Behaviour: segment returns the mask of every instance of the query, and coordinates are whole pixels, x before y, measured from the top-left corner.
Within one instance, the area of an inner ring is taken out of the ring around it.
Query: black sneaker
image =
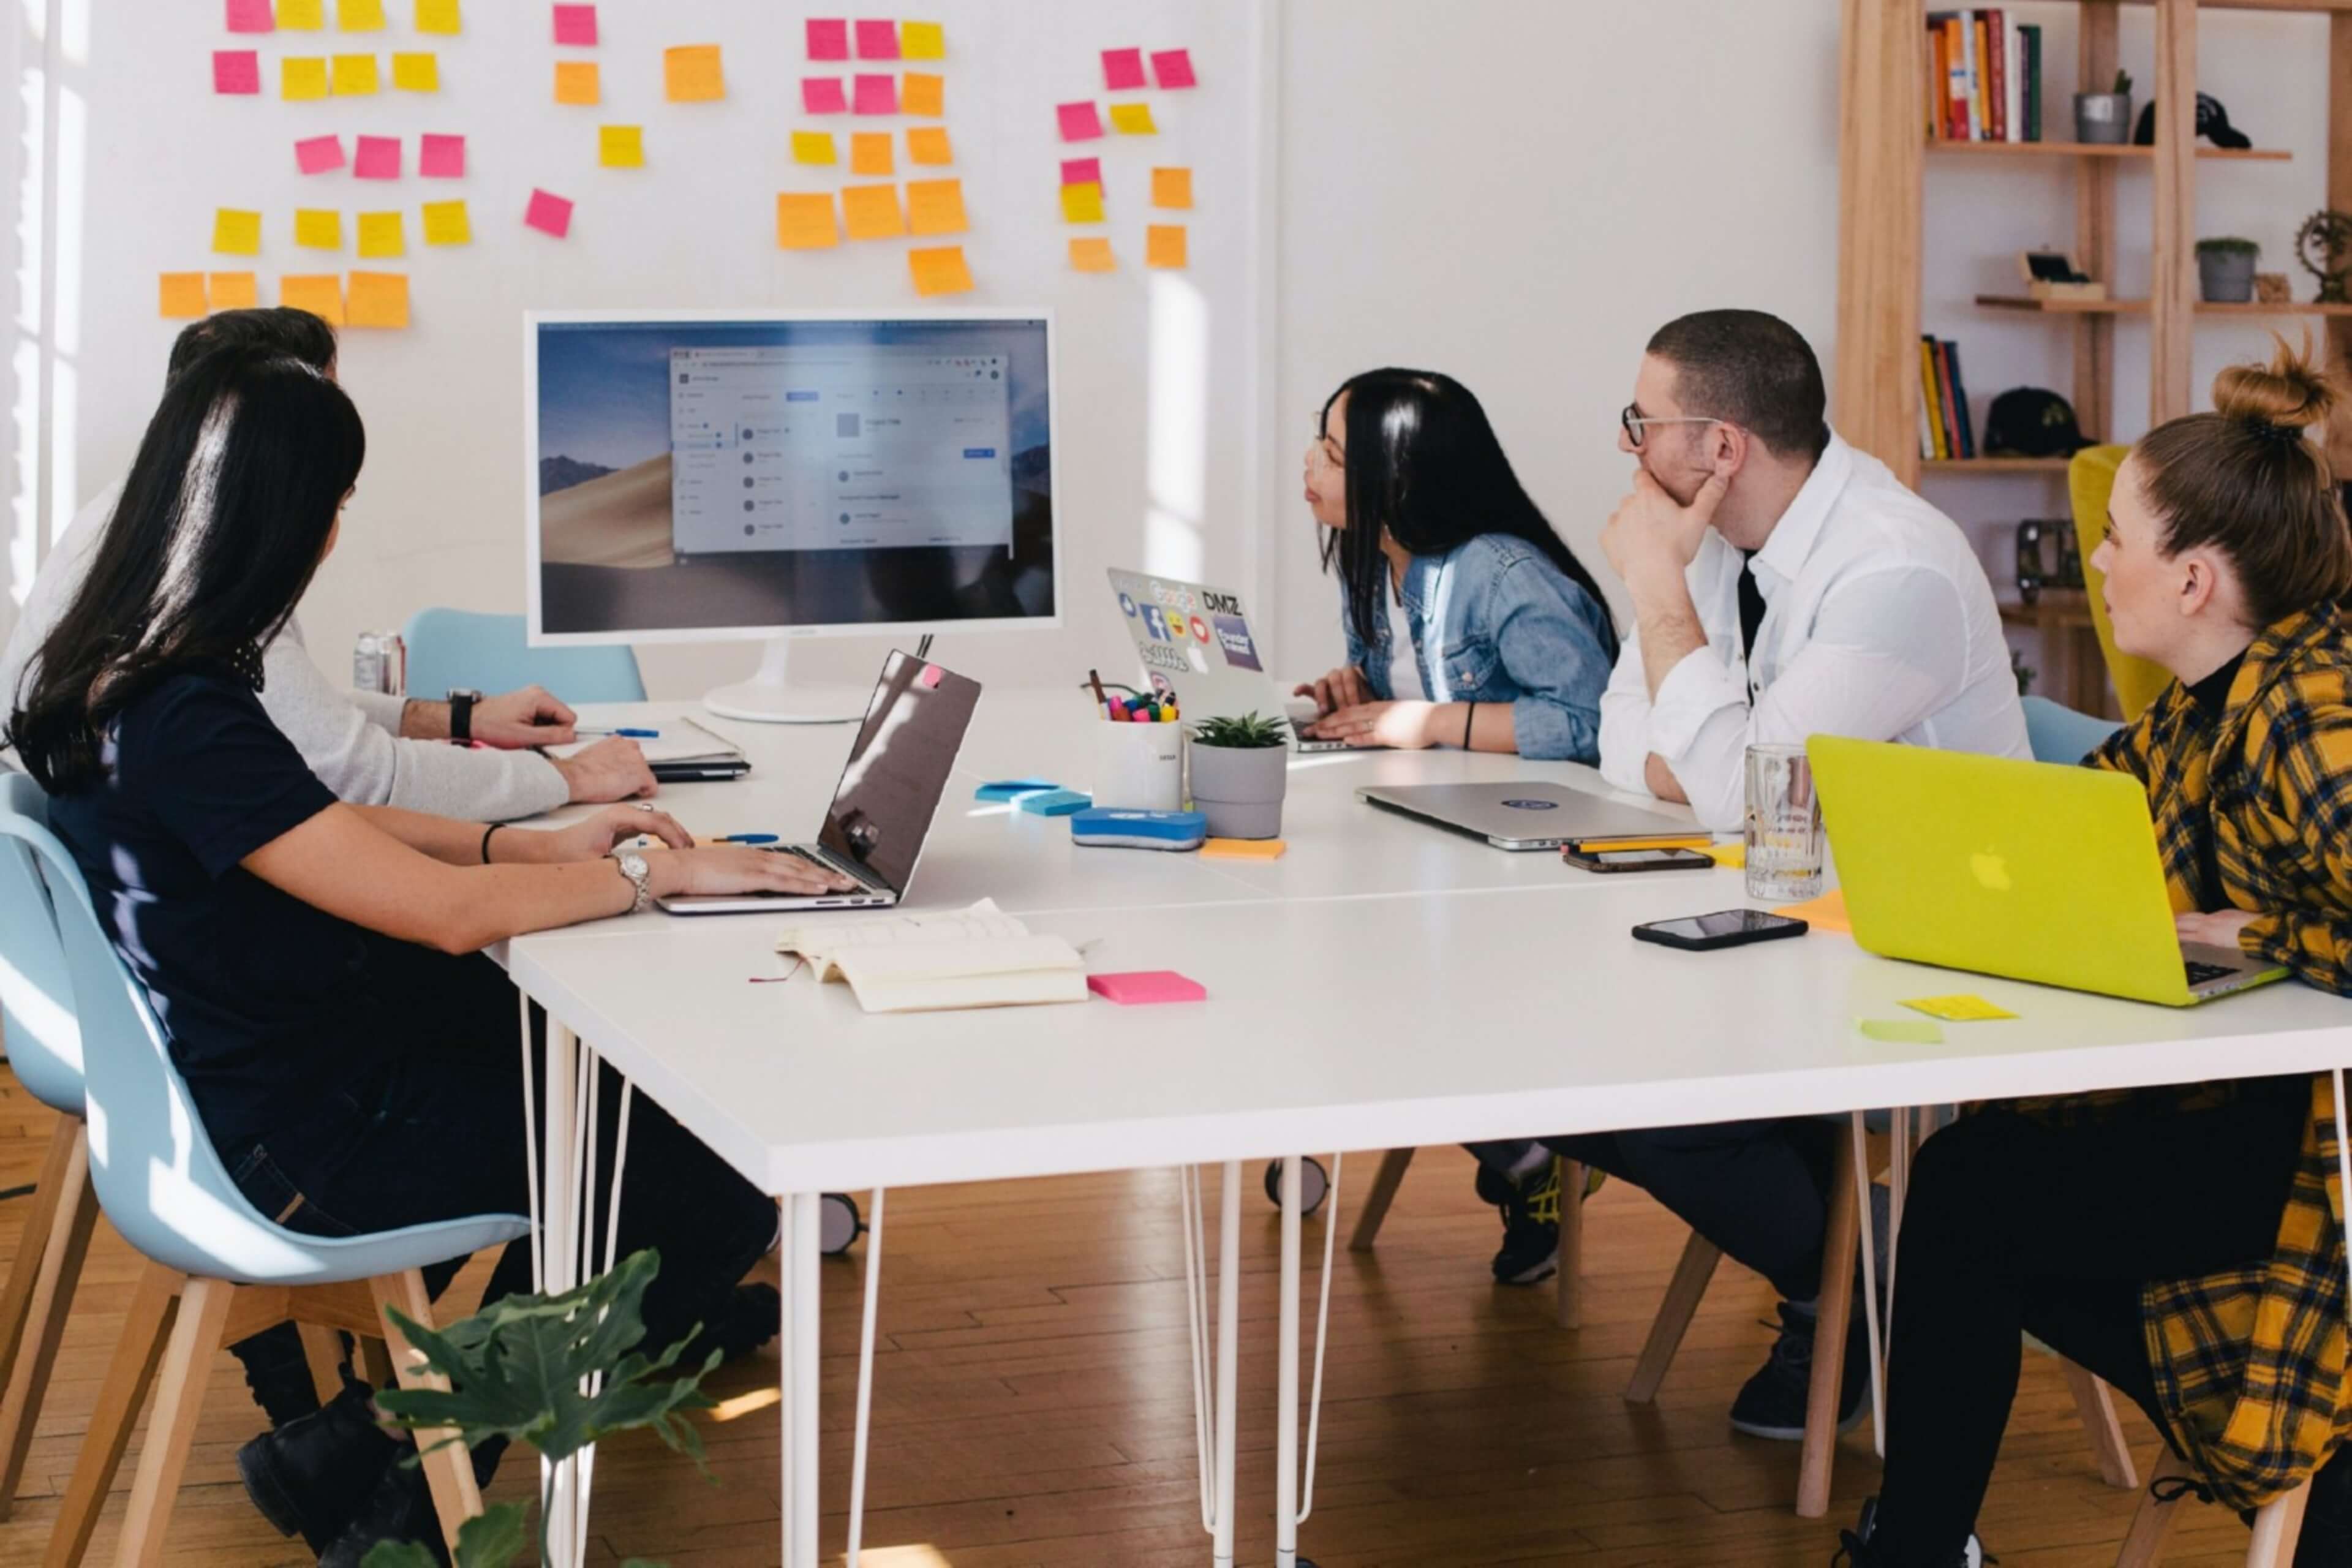
[[[1764,1366],[1746,1383],[1731,1407],[1730,1422],[1736,1432],[1780,1442],[1803,1440],[1816,1331],[1816,1317],[1784,1301],[1777,1308],[1781,1330]],[[1869,1395],[1869,1347],[1866,1323],[1857,1300],[1851,1318],[1841,1391],[1839,1432],[1852,1430],[1865,1415]]]
[[[1476,1190],[1482,1200],[1500,1209],[1505,1239],[1492,1260],[1492,1274],[1498,1284],[1528,1286],[1553,1278],[1558,1268],[1560,1204],[1560,1162],[1556,1157],[1517,1181],[1481,1163],[1476,1173]]]
[[[415,1453],[413,1445],[402,1444],[395,1457],[383,1468],[356,1514],[320,1553],[320,1568],[360,1568],[373,1548],[381,1543],[413,1543],[426,1550],[438,1568],[447,1568],[449,1559],[424,1469],[406,1462]]]
[[[1873,1542],[1876,1532],[1877,1499],[1865,1500],[1854,1531],[1840,1532],[1840,1548],[1832,1560],[1832,1568],[1889,1568],[1884,1556],[1874,1549]],[[1948,1568],[1982,1568],[1985,1563],[1998,1562],[1985,1555],[1977,1538],[1971,1533],[1962,1552],[1949,1560]]]
[[[781,1297],[776,1288],[761,1281],[737,1284],[717,1320],[706,1324],[677,1363],[677,1370],[698,1368],[714,1347],[722,1352],[722,1362],[732,1362],[772,1342],[781,1330]],[[666,1347],[647,1343],[637,1348],[650,1355]]]
[[[301,1535],[314,1553],[324,1550],[362,1507],[386,1464],[402,1445],[378,1424],[371,1404],[373,1390],[363,1383],[348,1379],[341,1393],[326,1405],[248,1441],[236,1454],[237,1468],[253,1504],[282,1536]]]

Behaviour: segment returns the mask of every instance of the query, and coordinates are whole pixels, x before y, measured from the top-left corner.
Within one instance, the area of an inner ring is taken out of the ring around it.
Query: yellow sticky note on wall
[[[230,254],[253,255],[259,253],[261,241],[261,214],[257,211],[221,208],[216,210],[212,248],[215,252]]]
[[[1089,223],[1105,221],[1103,189],[1099,183],[1087,182],[1061,185],[1060,197],[1064,220],[1069,223]]]
[[[907,185],[908,233],[919,237],[967,233],[968,226],[960,179],[912,180]]]
[[[1151,205],[1170,209],[1190,209],[1193,206],[1192,176],[1192,171],[1188,167],[1157,167],[1152,170],[1152,186]]]
[[[349,32],[382,31],[386,24],[383,0],[340,0],[338,10],[338,26],[340,30]]]
[[[325,23],[324,0],[278,0],[276,10],[276,21],[278,30],[315,31],[323,29]]]
[[[215,272],[209,275],[208,287],[211,308],[215,310],[254,309],[258,303],[257,275],[249,271]]]
[[[378,258],[400,257],[405,255],[404,215],[398,211],[359,213],[357,219],[358,253],[363,258]]]
[[[894,238],[906,232],[896,186],[891,184],[845,186],[841,193],[844,216],[848,237],[852,239]]]
[[[599,68],[595,61],[566,61],[555,63],[554,96],[556,103],[569,105],[595,105],[601,101],[601,86]]]
[[[935,117],[943,116],[943,78],[935,74],[909,71],[902,75],[900,86],[900,111],[905,114]]]
[[[936,22],[902,21],[899,26],[899,45],[901,58],[935,60],[945,58],[943,25]]]
[[[786,194],[778,195],[777,227],[779,247],[786,249],[832,248],[839,244],[839,232],[835,216],[834,200],[830,193]]]
[[[953,154],[950,134],[944,127],[910,127],[906,131],[908,161],[915,165],[940,166],[953,163]]]
[[[180,320],[200,318],[207,313],[205,277],[202,272],[167,272],[160,275],[160,314],[166,319]]]
[[[343,325],[345,321],[341,282],[339,275],[286,275],[280,279],[280,306],[306,310],[334,325]]]
[[[347,313],[350,325],[362,328],[404,329],[409,326],[409,282],[407,275],[354,270],[350,276],[350,289]]]
[[[1108,117],[1113,130],[1121,134],[1142,135],[1157,134],[1149,103],[1133,103],[1109,105]]]
[[[602,166],[615,168],[642,168],[645,164],[642,127],[634,125],[606,125],[600,128],[599,143],[599,162]]]
[[[342,245],[341,212],[325,209],[298,209],[295,215],[295,244],[304,247],[340,250]]]
[[[1084,272],[1108,272],[1116,269],[1116,261],[1110,241],[1102,237],[1073,237],[1068,243],[1069,264],[1074,270]]]
[[[330,81],[327,59],[318,57],[286,57],[281,59],[281,99],[289,101],[321,100],[329,96]]]
[[[392,75],[394,87],[400,90],[432,93],[438,92],[437,55],[428,52],[406,52],[392,54]]]
[[[667,98],[673,102],[711,101],[726,97],[720,49],[719,45],[677,46],[665,50],[664,62]]]
[[[332,86],[334,94],[340,97],[373,95],[379,91],[380,80],[376,58],[372,54],[338,54],[332,58]]]
[[[910,249],[908,254],[912,279],[919,295],[928,297],[969,292],[975,287],[961,247]]]
[[[1151,225],[1147,227],[1147,265],[1152,268],[1182,269],[1188,266],[1187,229],[1181,225]]]
[[[425,243],[430,246],[467,245],[471,241],[469,216],[463,199],[425,203],[421,210]]]
[[[887,176],[895,173],[892,137],[887,132],[854,132],[851,136],[851,172],[856,174]]]
[[[835,165],[837,162],[835,139],[831,132],[794,131],[791,135],[792,155],[795,163],[816,165]]]
[[[415,30],[421,34],[436,35],[457,35],[462,31],[460,0],[415,0]]]

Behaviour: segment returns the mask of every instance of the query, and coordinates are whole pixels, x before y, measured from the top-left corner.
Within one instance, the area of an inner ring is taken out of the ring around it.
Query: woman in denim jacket
[[[1591,763],[1598,761],[1599,704],[1618,650],[1615,631],[1595,581],[1558,536],[1517,480],[1477,399],[1450,376],[1384,368],[1351,377],[1326,403],[1306,460],[1306,498],[1324,533],[1321,560],[1340,577],[1348,664],[1297,692],[1316,699],[1320,716],[1307,732],[1364,745],[1414,749],[1440,745]],[[1391,595],[1404,611],[1425,700],[1394,700],[1389,605]]]

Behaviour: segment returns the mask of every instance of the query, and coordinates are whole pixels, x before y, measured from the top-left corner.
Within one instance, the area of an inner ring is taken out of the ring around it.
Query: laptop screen
[[[981,689],[975,681],[895,651],[886,664],[828,810],[818,842],[836,855],[863,867],[884,884],[902,892],[907,886],[977,704]]]

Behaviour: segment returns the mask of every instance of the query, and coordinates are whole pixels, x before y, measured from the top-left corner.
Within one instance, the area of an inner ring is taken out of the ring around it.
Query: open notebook
[[[636,738],[636,742],[656,781],[667,783],[739,776],[749,771],[750,763],[735,742],[688,717],[660,720],[658,735]],[[545,748],[547,756],[566,760],[607,737],[595,735],[567,744]]]
[[[1088,999],[1084,960],[1064,938],[1035,934],[986,900],[960,913],[811,923],[788,929],[778,939],[776,951],[797,954],[810,964],[819,981],[847,982],[865,1012],[882,1013],[1083,1002]]]

